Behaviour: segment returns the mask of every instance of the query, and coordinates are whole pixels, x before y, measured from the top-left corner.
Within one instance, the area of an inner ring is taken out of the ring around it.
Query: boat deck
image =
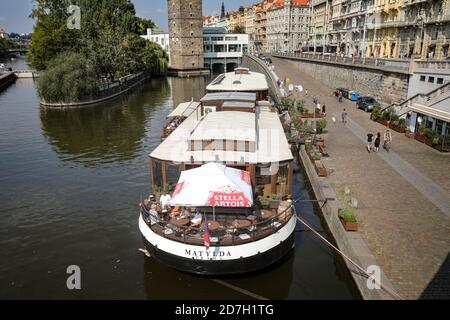
[[[265,238],[275,233],[286,225],[290,221],[295,211],[289,207],[276,213],[268,214],[271,217],[265,218],[252,215],[247,216],[225,215],[216,215],[216,219],[208,215],[208,221],[211,247],[218,246],[231,246],[244,244],[254,242]],[[204,246],[204,227],[191,227],[187,225],[177,225],[178,220],[161,219],[157,221],[149,217],[143,212],[142,214],[145,222],[153,232],[164,238],[186,244]]]

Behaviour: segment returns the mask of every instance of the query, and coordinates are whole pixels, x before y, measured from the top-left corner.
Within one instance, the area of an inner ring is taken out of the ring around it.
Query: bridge
[[[18,53],[19,54],[25,54],[29,52],[29,48],[14,48],[6,50],[7,53],[10,54]]]

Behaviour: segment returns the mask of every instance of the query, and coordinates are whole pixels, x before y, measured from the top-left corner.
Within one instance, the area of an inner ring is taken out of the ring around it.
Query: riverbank
[[[352,196],[358,200],[358,207],[356,211],[361,236],[378,264],[388,277],[396,291],[406,299],[431,298],[446,298],[450,296],[448,278],[444,276],[449,257],[450,241],[450,185],[449,156],[430,149],[428,147],[394,132],[391,153],[381,150],[378,154],[368,153],[365,147],[366,133],[370,130],[374,132],[384,132],[385,128],[379,124],[370,120],[369,114],[357,109],[353,103],[345,99],[341,105],[332,94],[333,89],[301,72],[293,63],[285,59],[273,58],[276,73],[281,78],[289,78],[294,85],[301,85],[308,90],[308,96],[304,93],[294,93],[293,98],[305,100],[307,108],[311,110],[313,106],[312,97],[315,95],[321,105],[326,104],[328,127],[328,133],[324,135],[326,147],[330,157],[323,161],[329,174],[327,178],[321,178],[320,186],[326,181],[329,188],[333,189],[341,203],[345,202],[344,188],[348,187]],[[348,124],[333,123],[333,118],[338,119],[344,107],[348,113]],[[335,231],[336,242],[343,237]],[[354,251],[358,252],[362,246],[354,245]]]
[[[119,79],[117,82],[109,83],[100,89],[100,93],[95,97],[84,98],[79,101],[75,102],[47,102],[43,99],[41,99],[40,104],[43,106],[51,108],[61,108],[80,107],[84,107],[99,104],[106,101],[111,100],[124,94],[143,82],[146,78],[146,75],[142,72]]]
[[[2,90],[14,82],[17,78],[14,72],[7,72],[5,73],[0,75],[0,90]]]

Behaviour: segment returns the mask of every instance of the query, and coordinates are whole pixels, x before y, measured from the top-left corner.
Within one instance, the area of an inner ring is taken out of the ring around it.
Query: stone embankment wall
[[[372,96],[385,106],[406,101],[408,94],[408,89],[410,76],[407,72],[391,71],[387,68],[383,69],[367,66],[352,66],[326,61],[320,61],[283,57],[277,57],[281,59],[285,59],[285,63],[291,64],[293,69],[310,76],[333,89],[337,87],[342,87],[359,92],[362,96]]]
[[[269,94],[274,98],[277,103],[280,103],[280,97],[282,97],[282,94],[277,84],[277,80],[276,76],[268,67],[263,61],[255,57],[249,55],[245,55],[242,59],[242,67],[248,68],[252,71],[260,73],[265,74],[269,85]]]
[[[17,78],[13,72],[10,72],[0,75],[0,90],[4,88],[16,80],[16,78]]]

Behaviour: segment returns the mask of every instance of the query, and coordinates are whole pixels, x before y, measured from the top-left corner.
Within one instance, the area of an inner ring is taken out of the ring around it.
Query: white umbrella
[[[209,163],[200,167],[182,172],[178,183],[173,194],[170,204],[174,206],[213,207],[251,207],[253,204],[253,196],[249,172],[227,167],[218,163]]]

